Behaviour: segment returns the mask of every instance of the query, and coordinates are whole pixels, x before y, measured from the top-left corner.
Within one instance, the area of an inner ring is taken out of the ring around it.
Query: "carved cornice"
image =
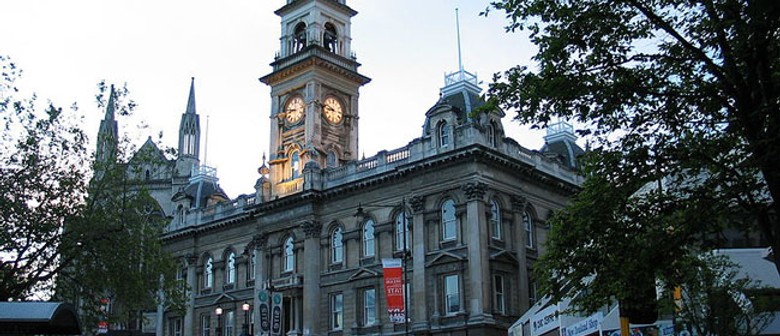
[[[466,194],[468,200],[482,200],[485,195],[487,190],[487,186],[485,183],[477,182],[473,182],[463,185],[461,188]]]
[[[322,228],[322,223],[316,220],[308,220],[301,222],[300,226],[303,230],[306,238],[318,238],[321,236]]]

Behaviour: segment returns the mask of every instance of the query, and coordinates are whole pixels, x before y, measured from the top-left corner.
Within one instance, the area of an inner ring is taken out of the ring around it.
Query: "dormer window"
[[[450,134],[450,128],[447,122],[443,121],[439,126],[438,128],[439,142],[439,146],[441,147],[447,147],[450,141],[449,132]]]
[[[331,52],[338,53],[338,37],[335,26],[330,22],[325,24],[325,30],[323,34],[323,46]]]

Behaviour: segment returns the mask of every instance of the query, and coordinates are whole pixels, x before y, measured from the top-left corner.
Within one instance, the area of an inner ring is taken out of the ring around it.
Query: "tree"
[[[759,335],[774,319],[773,307],[769,307],[760,293],[769,290],[760,283],[750,279],[738,276],[738,266],[724,258],[709,254],[700,256],[702,263],[705,267],[695,267],[685,270],[691,280],[682,287],[682,294],[678,303],[673,303],[679,325],[678,330],[688,330],[691,334],[702,335]]]
[[[132,164],[124,162],[130,140],[124,137],[107,142],[114,146],[111,156],[95,160],[92,153],[86,149],[87,138],[77,124],[76,117],[50,105],[43,114],[37,111],[34,98],[15,100],[18,90],[12,85],[20,72],[7,58],[2,58],[4,83],[2,112],[6,130],[2,143],[0,186],[3,191],[0,202],[3,224],[7,229],[2,231],[2,272],[0,282],[1,300],[25,300],[38,292],[79,305],[83,326],[96,326],[98,321],[119,322],[139,320],[138,312],[160,304],[177,305],[183,301],[183,288],[176,280],[174,259],[162,249],[160,238],[167,221],[159,206],[143,187],[134,180],[140,166],[156,163],[157,158],[135,156]],[[123,115],[131,114],[135,104],[127,98],[127,88],[105,94],[106,86],[100,83],[98,97],[99,107],[111,108]],[[122,313],[107,316],[101,309],[110,298],[112,307],[121,307]]]
[[[537,268],[542,287],[560,296],[564,284],[576,292],[586,289],[591,294],[575,299],[585,310],[594,310],[612,299],[626,300],[639,291],[637,277],[659,279],[668,285],[688,281],[681,270],[696,264],[698,254],[720,244],[719,237],[725,228],[734,227],[746,232],[758,232],[774,251],[780,251],[780,229],[776,219],[780,189],[780,3],[770,0],[710,0],[690,1],[668,0],[616,0],[608,1],[504,0],[492,2],[488,10],[502,10],[508,19],[507,31],[527,30],[539,49],[534,58],[539,68],[517,66],[493,77],[486,108],[499,107],[517,111],[516,120],[542,127],[554,118],[573,119],[586,127],[580,134],[588,137],[593,150],[582,159],[586,181],[570,205],[552,217],[548,251]],[[774,253],[774,263],[780,271],[780,254]]]

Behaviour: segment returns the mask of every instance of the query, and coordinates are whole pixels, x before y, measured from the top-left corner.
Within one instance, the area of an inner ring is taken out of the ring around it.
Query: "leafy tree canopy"
[[[182,287],[176,283],[174,261],[162,248],[159,238],[167,221],[158,204],[141,185],[133,181],[140,166],[158,164],[159,157],[133,157],[133,164],[123,163],[130,143],[128,138],[122,137],[105,142],[113,147],[113,155],[95,161],[92,151],[87,149],[88,139],[81,127],[75,106],[69,111],[49,105],[43,110],[37,108],[37,97],[19,98],[20,93],[14,84],[21,72],[7,57],[0,57],[2,76],[0,80],[0,109],[4,130],[0,143],[0,220],[4,229],[0,232],[0,300],[25,300],[40,294],[77,304],[80,308],[83,325],[96,327],[97,321],[122,322],[138,318],[137,311],[156,307],[158,303],[173,305],[182,302]],[[108,108],[109,103],[119,116],[130,115],[135,105],[128,97],[126,88],[107,93],[107,87],[101,82],[97,97],[99,108]],[[104,299],[110,299],[112,306],[118,308],[112,316],[101,310]]]
[[[727,227],[760,234],[764,242],[780,252],[780,229],[776,220],[780,183],[780,2],[769,0],[606,0],[494,0],[485,13],[497,10],[507,14],[507,31],[527,31],[539,50],[534,59],[538,67],[517,66],[495,75],[489,90],[489,106],[517,111],[516,120],[542,127],[555,118],[574,120],[585,127],[580,134],[588,137],[593,149],[582,161],[587,180],[571,205],[553,216],[548,252],[537,268],[541,286],[560,297],[565,284],[571,291],[591,294],[575,298],[584,310],[593,310],[613,299],[627,300],[640,291],[638,278],[660,279],[669,285],[692,281],[683,270],[701,263],[695,256],[721,243],[719,237]],[[779,255],[774,253],[775,263],[780,270]]]

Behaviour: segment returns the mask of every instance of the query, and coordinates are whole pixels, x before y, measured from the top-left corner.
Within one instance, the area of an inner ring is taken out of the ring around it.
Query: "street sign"
[[[271,299],[272,303],[271,308],[271,317],[270,315],[271,323],[271,336],[282,336],[282,313],[283,297],[281,293],[277,292],[273,292],[271,295]]]
[[[265,334],[269,333],[271,329],[270,310],[271,312],[270,301],[270,293],[265,290],[261,290],[258,294],[258,298],[259,302],[258,305],[258,309],[260,316],[260,331]]]

